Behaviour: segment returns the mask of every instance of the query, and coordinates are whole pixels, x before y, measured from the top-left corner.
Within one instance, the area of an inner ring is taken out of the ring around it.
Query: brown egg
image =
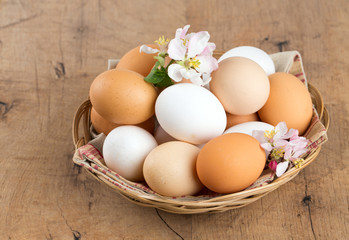
[[[210,83],[210,90],[220,101],[227,112],[237,115],[247,115],[258,111],[266,102],[269,94],[269,83],[268,78],[264,70],[255,62],[249,59],[241,57],[231,57],[220,62],[217,70],[212,73],[212,79]]]
[[[154,65],[157,60],[153,58],[155,57],[153,56],[157,56],[157,53],[153,54],[149,54],[142,52],[138,51],[140,50],[140,46],[139,46],[127,52],[122,58],[121,58],[119,63],[117,64],[116,69],[126,69],[137,72],[138,73],[145,77],[149,74]],[[158,49],[160,48],[157,45],[153,44],[147,44],[147,46]]]
[[[155,109],[155,103],[157,96],[157,90],[149,83],[144,81],[143,77],[138,73],[127,70],[119,70],[113,69],[104,72],[97,76],[91,85],[90,90],[90,99],[94,108],[102,117],[111,122],[119,124],[137,124],[147,120],[154,115]]]
[[[103,133],[107,135],[115,128],[124,125],[117,124],[109,121],[105,119],[99,114],[96,111],[92,106],[91,113],[91,121],[93,126],[97,133]],[[153,133],[155,126],[155,118],[154,116],[143,122],[135,125],[147,130],[149,133],[153,134]]]
[[[218,193],[231,193],[240,191],[246,188],[256,181],[264,169],[266,158],[265,151],[260,147],[260,143],[254,138],[246,134],[240,133],[229,133],[217,137],[208,142],[199,153],[197,161],[197,171],[200,181],[209,189]]]
[[[199,192],[203,186],[198,177],[196,171],[196,162],[197,156],[200,150],[199,148],[191,144],[178,141],[173,141],[171,142],[163,143],[155,148],[149,153],[144,162],[143,169],[144,178],[151,189],[160,194],[166,196],[174,197],[188,195],[193,195]]]
[[[227,129],[235,125],[246,122],[255,121],[259,121],[259,118],[257,113],[254,113],[246,115],[233,115],[235,114],[226,113],[227,117],[227,124],[226,129]]]
[[[300,135],[303,135],[311,122],[313,112],[311,96],[306,87],[298,78],[293,75],[288,73],[279,72],[269,76],[270,84],[270,95],[265,105],[257,112],[261,120],[275,126],[282,121],[286,122],[288,128],[298,129]]]

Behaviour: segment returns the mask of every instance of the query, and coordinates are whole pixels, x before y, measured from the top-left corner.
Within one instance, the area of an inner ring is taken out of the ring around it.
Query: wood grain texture
[[[215,239],[349,239],[349,150],[348,146],[349,126],[349,80],[349,4],[347,0],[274,1],[210,0],[171,1],[137,0],[126,1],[118,0],[44,1],[0,0],[0,218],[0,239]],[[269,53],[288,50],[298,50],[302,55],[308,80],[320,90],[331,116],[329,140],[324,146],[318,158],[292,181],[258,201],[244,208],[217,214],[191,215],[176,215],[134,205],[115,192],[90,177],[72,163],[73,145],[71,137],[71,123],[75,110],[87,96],[89,87],[95,76],[106,69],[106,59],[119,57],[130,49],[143,43],[150,43],[161,35],[173,37],[175,29],[191,23],[190,31],[208,30],[218,49],[227,50],[239,45],[251,45],[262,48]]]

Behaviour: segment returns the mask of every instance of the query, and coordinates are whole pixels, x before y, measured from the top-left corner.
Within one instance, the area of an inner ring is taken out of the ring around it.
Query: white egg
[[[162,91],[158,97],[155,106],[155,113],[160,126],[169,134],[176,139],[195,144],[200,144],[208,142],[211,139],[222,134],[226,125],[226,114],[222,105],[216,97],[209,91],[205,88],[189,83],[180,83],[169,87]]]
[[[259,130],[266,131],[266,130],[270,131],[275,127],[267,123],[258,121],[249,121],[251,122],[247,122],[235,125],[231,127],[224,132],[224,134],[231,133],[244,133],[249,135],[252,136],[252,132],[255,130]]]
[[[268,76],[269,75],[275,73],[275,66],[273,61],[271,58],[267,53],[260,49],[255,47],[249,46],[241,46],[232,49],[224,53],[218,60],[219,63],[225,59],[232,57],[243,57],[248,58],[254,61],[262,67]]]
[[[123,177],[129,180],[134,181],[140,181],[144,180],[143,171],[143,164],[145,159],[149,152],[153,149],[158,145],[154,137],[150,133],[143,129],[139,127],[135,126],[120,126],[111,131],[107,136],[104,142],[103,149],[103,155],[106,165],[112,170],[119,174]]]

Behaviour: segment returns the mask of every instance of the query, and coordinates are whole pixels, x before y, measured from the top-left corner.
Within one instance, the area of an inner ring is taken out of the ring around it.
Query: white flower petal
[[[252,136],[258,140],[261,144],[267,143],[270,145],[271,147],[270,142],[269,144],[267,139],[266,140],[264,133],[266,133],[262,130],[253,130],[252,132]]]
[[[285,146],[289,144],[290,143],[286,140],[282,139],[278,139],[274,141],[273,144],[275,147],[280,148]]]
[[[202,76],[203,84],[202,85],[204,86],[208,84],[211,80],[212,79],[211,74],[204,73]]]
[[[207,45],[210,37],[209,33],[206,31],[200,31],[202,32],[195,33],[191,38],[189,41],[188,46],[188,57],[191,58],[195,57],[197,55],[201,54]]]
[[[283,139],[288,139],[292,137],[293,136],[295,135],[293,134],[297,134],[298,136],[298,130],[296,130],[292,128],[290,129],[289,129],[287,133],[283,136]]]
[[[182,31],[180,35],[180,38],[183,39],[184,39],[187,32],[190,26],[191,25],[188,25],[184,26]]]
[[[168,53],[170,58],[176,60],[184,60],[187,49],[185,45],[184,47],[183,41],[179,39],[172,39],[169,44],[168,49]]]
[[[178,64],[171,64],[168,68],[168,74],[170,78],[176,82],[180,82],[183,78],[182,74],[181,73],[181,69],[182,69],[186,70],[185,69],[184,67]]]
[[[186,25],[182,28],[178,28],[176,31],[175,38],[178,39],[184,39],[185,36],[190,26],[191,25]]]
[[[285,173],[288,167],[289,163],[288,161],[284,161],[286,162],[282,162],[277,165],[276,170],[276,176],[279,177]]]
[[[287,146],[283,149],[285,150],[284,157],[282,157],[286,160],[290,160],[292,156],[292,148],[288,146]]]
[[[204,56],[201,55],[196,57],[196,59],[198,59],[200,63],[200,65],[195,69],[201,73],[210,73],[218,68],[218,64],[217,60],[213,57],[208,55]]]
[[[190,69],[188,70],[183,67],[184,68],[180,69],[180,71],[183,77],[190,80],[201,76],[202,75],[194,70],[195,69]]]
[[[216,45],[214,43],[210,42],[206,44],[208,45],[206,46],[201,54],[201,55],[205,55],[212,56],[213,52],[216,48]]]
[[[196,85],[201,86],[203,85],[203,79],[202,81],[201,77],[196,77],[191,79],[190,79],[192,83]]]
[[[305,149],[301,149],[296,151],[295,151],[292,157],[296,159],[297,159],[302,155],[308,151]]]
[[[190,33],[185,36],[186,46],[187,46],[190,40],[195,34],[196,33]]]
[[[267,151],[269,151],[269,152],[273,149],[271,144],[269,143],[263,143],[262,142],[261,147]]]
[[[175,39],[180,39],[180,36],[183,30],[182,28],[178,28],[176,31],[175,35]]]
[[[280,124],[279,122],[275,128],[276,135],[275,133],[274,139],[278,139],[280,138],[284,139],[286,138],[282,138],[287,134],[288,128],[287,130],[287,126],[285,122],[280,122]]]
[[[160,52],[158,49],[154,49],[150,47],[149,47],[146,45],[142,45],[140,48],[140,53],[143,52],[148,54],[152,54]]]

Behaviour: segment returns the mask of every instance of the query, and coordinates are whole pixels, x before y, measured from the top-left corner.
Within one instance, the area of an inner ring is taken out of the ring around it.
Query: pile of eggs
[[[108,167],[126,179],[135,182],[145,182],[154,191],[164,196],[174,197],[198,194],[204,187],[216,193],[233,193],[245,189],[258,179],[265,166],[267,156],[257,140],[252,137],[252,130],[272,130],[280,121],[285,121],[288,127],[297,129],[302,136],[310,123],[313,111],[311,97],[305,85],[292,74],[276,72],[272,59],[263,50],[253,47],[243,46],[229,50],[219,58],[219,69],[212,73],[212,79],[208,86],[200,86],[189,83],[181,82],[160,90],[144,80],[151,70],[155,63],[154,55],[139,52],[139,47],[133,49],[124,55],[115,69],[109,70],[98,75],[91,85],[89,94],[92,105],[91,114],[91,121],[95,131],[107,135],[103,147],[103,157]]]

